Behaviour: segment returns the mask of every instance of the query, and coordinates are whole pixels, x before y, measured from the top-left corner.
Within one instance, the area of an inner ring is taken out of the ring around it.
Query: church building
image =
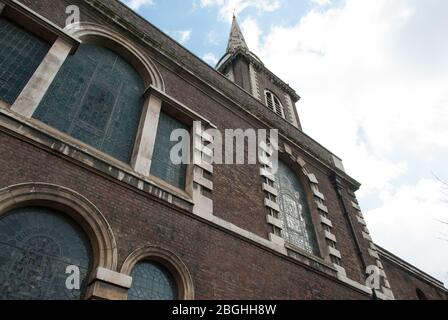
[[[346,173],[341,159],[304,132],[301,127],[299,94],[275,74],[249,49],[236,19],[232,23],[227,50],[214,69],[118,0],[0,0],[0,300],[23,299],[191,300],[276,299],[297,300],[448,299],[448,292],[442,283],[374,243],[355,194],[361,185]],[[214,140],[209,130],[221,131],[230,130],[278,130],[278,140],[257,145],[257,151],[268,158],[278,152],[277,171],[269,160],[235,165],[210,162]],[[191,162],[175,164],[170,156],[175,143],[171,134],[176,130],[188,131]],[[67,25],[69,14],[78,11],[79,21]]]

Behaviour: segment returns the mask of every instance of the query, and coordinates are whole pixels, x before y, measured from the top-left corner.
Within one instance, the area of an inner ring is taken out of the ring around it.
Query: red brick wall
[[[113,228],[118,243],[120,264],[132,250],[145,243],[160,244],[178,254],[186,263],[195,280],[198,298],[360,298],[364,296],[334,280],[327,278],[276,255],[197,220],[186,213],[173,210],[153,200],[148,196],[105,178],[79,166],[2,133],[0,137],[0,188],[23,182],[50,182],[78,191],[94,203],[104,214]],[[219,165],[215,167],[213,193],[215,214],[225,220],[267,239],[269,229],[267,224],[258,166],[231,166]],[[108,0],[108,9],[120,11],[126,20],[132,21],[139,27],[161,48],[194,71],[199,76],[224,92],[242,107],[260,118],[271,127],[278,128],[323,162],[329,164],[330,154],[325,149],[268,110],[254,99],[209,68],[178,45],[160,34],[154,27],[139,20],[128,11],[121,8],[116,1]],[[153,59],[165,82],[167,93],[216,124],[219,129],[232,128],[261,128],[262,124],[219,96],[206,86],[154,50],[147,49],[148,56]],[[307,163],[308,170],[316,175],[319,182],[319,188],[326,198],[342,258],[342,265],[351,279],[364,283],[364,272],[348,225],[330,178],[332,170],[301,151],[294,150],[295,154],[300,154]],[[70,4],[81,5],[81,20],[105,23],[106,19],[82,4],[81,0],[44,0],[38,1],[22,0],[47,18],[62,26],[65,21],[65,7]],[[284,97],[264,79],[260,86],[261,92],[266,87],[278,94],[285,106]],[[240,78],[244,87],[250,92],[248,68],[247,79]],[[361,226],[355,223],[356,232],[360,234]],[[120,28],[108,25],[122,32]]]
[[[437,300],[442,299],[447,300],[448,296],[447,292],[442,290],[431,284],[425,281],[408,271],[394,263],[382,257],[382,262],[393,292],[396,299],[405,300],[418,300],[417,289],[420,289],[429,300]]]
[[[44,182],[60,185],[74,190],[89,199],[103,214],[111,226],[117,241],[119,260],[119,266],[134,249],[145,244],[160,245],[174,252],[184,261],[193,276],[197,299],[361,299],[368,297],[335,281],[270,252],[209,225],[194,218],[187,213],[171,209],[134,190],[128,188],[30,144],[0,132],[0,188],[23,182]]]

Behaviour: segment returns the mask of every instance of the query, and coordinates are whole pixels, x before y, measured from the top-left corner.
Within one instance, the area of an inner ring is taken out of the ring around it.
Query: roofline
[[[445,287],[443,282],[437,279],[423,271],[417,268],[411,264],[395,255],[389,251],[376,244],[375,245],[377,248],[379,254],[384,258],[390,261],[409,272],[417,276],[423,280],[443,290],[448,293],[448,289]]]
[[[295,102],[299,101],[301,98],[297,93],[290,85],[286,83],[266,67],[256,55],[251,52],[247,52],[238,48],[234,53],[226,52],[216,65],[217,70],[220,71],[229,65],[236,58],[241,55],[243,56],[251,62],[257,67],[263,71],[270,77],[283,89],[289,94],[290,94],[294,101]],[[258,60],[251,56],[254,55]]]

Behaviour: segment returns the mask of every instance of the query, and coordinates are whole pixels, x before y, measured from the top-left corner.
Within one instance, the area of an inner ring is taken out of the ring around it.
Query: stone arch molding
[[[92,270],[96,270],[99,266],[110,270],[117,270],[117,248],[115,238],[111,228],[103,215],[88,199],[76,192],[67,188],[52,184],[42,183],[23,183],[0,189],[0,218],[11,210],[22,207],[31,206],[43,206],[55,209],[69,216],[79,224],[89,238],[93,253],[93,263]]]
[[[134,43],[119,33],[101,25],[93,23],[80,22],[78,23],[68,25],[64,30],[72,36],[84,43],[88,43],[100,45],[109,48],[122,56],[133,66],[143,79],[146,87],[152,86],[163,92],[165,91],[165,87],[162,76],[150,58]]]
[[[178,286],[179,296],[182,300],[194,300],[194,289],[192,277],[186,266],[178,256],[169,250],[156,246],[147,245],[139,248],[134,251],[127,257],[122,266],[121,273],[130,276],[133,269],[136,264],[141,261],[150,261],[159,263],[170,271],[174,277]]]

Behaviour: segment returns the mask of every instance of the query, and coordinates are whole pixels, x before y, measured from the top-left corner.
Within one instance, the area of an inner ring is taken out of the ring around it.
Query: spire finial
[[[238,49],[243,49],[241,50],[247,51],[249,50],[244,38],[244,37],[237,21],[235,13],[236,13],[236,8],[233,15],[233,18],[230,35],[227,50],[227,52],[234,52]]]

